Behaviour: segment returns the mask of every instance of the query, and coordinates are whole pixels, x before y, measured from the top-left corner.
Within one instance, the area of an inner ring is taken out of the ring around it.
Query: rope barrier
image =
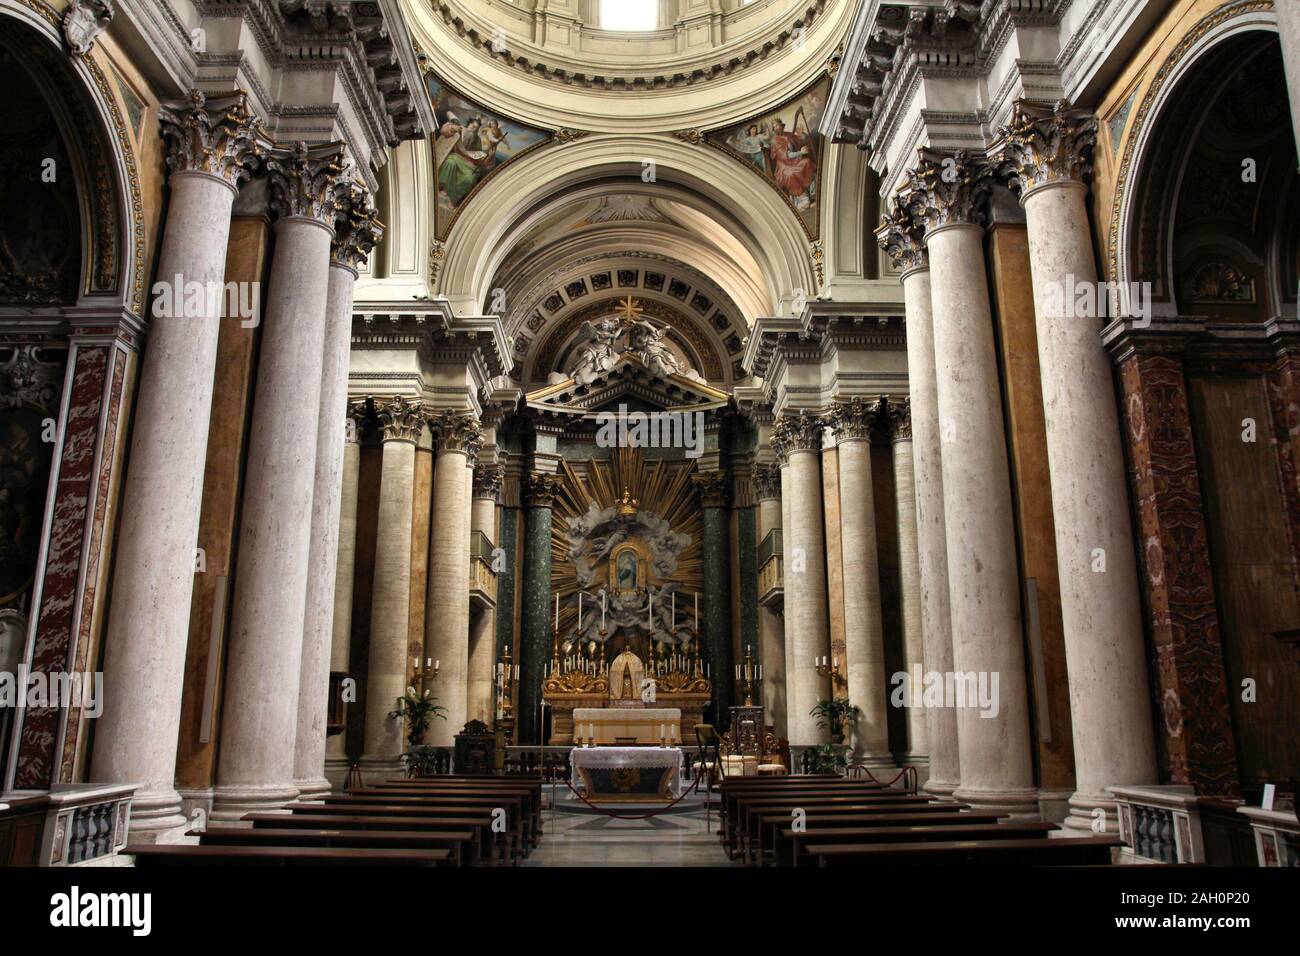
[[[849,768],[849,776],[855,776],[863,772],[872,782],[881,783],[887,787],[892,785],[899,780],[905,778],[904,785],[905,789],[916,790],[918,776],[916,768],[912,765],[907,765],[902,768],[899,773],[887,782],[882,782],[871,773],[870,769],[863,765],[856,765]]]
[[[621,814],[602,808],[588,800],[586,796],[576,789],[567,778],[561,778],[570,791],[589,807],[602,815],[616,819],[629,820],[642,820],[652,818],[670,810],[697,789],[702,778],[698,775],[689,788],[668,804],[663,807],[641,814]]]

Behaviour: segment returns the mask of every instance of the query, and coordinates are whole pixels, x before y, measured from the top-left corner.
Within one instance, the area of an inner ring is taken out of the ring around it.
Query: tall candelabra
[[[735,677],[743,692],[746,706],[753,706],[753,696],[756,683],[763,679],[763,669],[761,663],[755,663],[752,658],[752,645],[746,645],[744,662],[735,665]]]

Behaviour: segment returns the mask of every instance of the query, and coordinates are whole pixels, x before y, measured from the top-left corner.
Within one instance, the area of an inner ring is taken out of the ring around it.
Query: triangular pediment
[[[573,377],[568,377],[527,394],[526,399],[530,406],[545,407],[582,414],[593,413],[621,400],[631,398],[665,410],[684,411],[704,411],[724,407],[729,403],[729,394],[683,374],[660,375],[652,371],[634,354],[625,351],[610,368],[595,374],[589,382],[580,385]]]

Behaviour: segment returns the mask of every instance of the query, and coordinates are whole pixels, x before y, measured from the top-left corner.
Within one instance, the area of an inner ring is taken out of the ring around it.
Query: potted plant
[[[440,762],[446,760],[440,748],[422,744],[409,750],[401,755],[401,760],[407,776],[411,778],[433,776],[438,772]]]
[[[845,739],[845,724],[855,723],[860,713],[860,708],[853,704],[846,698],[827,698],[818,701],[815,707],[810,711],[810,715],[816,717],[818,728],[830,727],[832,741],[836,744],[843,744]]]
[[[433,717],[446,719],[446,709],[437,704],[429,689],[419,695],[413,687],[408,686],[405,696],[396,699],[396,709],[388,714],[389,720],[402,719],[406,721],[406,737],[408,745],[413,749],[420,745]]]
[[[846,774],[848,767],[848,748],[841,744],[822,744],[806,748],[801,755],[802,772],[809,774]]]

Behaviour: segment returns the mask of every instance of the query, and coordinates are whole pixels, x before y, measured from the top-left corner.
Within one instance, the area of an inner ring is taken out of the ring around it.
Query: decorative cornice
[[[481,426],[474,416],[448,410],[429,416],[427,420],[432,436],[435,453],[451,452],[464,454],[472,465],[476,463],[484,441]]]
[[[924,228],[926,235],[939,228],[959,224],[982,224],[986,214],[987,202],[993,183],[992,169],[985,161],[964,150],[947,153],[922,148],[918,150],[918,160],[899,191],[899,197],[912,218]]]
[[[562,483],[562,479],[557,475],[536,472],[532,472],[527,477],[524,488],[524,498],[528,507],[551,508]]]
[[[399,397],[388,401],[376,403],[375,411],[382,429],[384,442],[394,441],[416,443],[420,436],[425,419],[423,403]]]
[[[332,229],[341,207],[340,193],[351,185],[345,182],[349,171],[344,161],[343,144],[337,142],[312,146],[300,140],[287,148],[276,148],[271,151],[267,163],[271,193],[270,208],[279,219],[302,218],[313,220]]]
[[[1065,182],[1087,182],[1092,173],[1092,156],[1097,136],[1097,119],[1087,111],[1073,110],[1063,99],[1050,108],[1017,99],[1009,124],[997,127],[997,138],[989,148],[989,156],[996,164],[996,171],[1023,200],[1033,189],[1050,183]]]
[[[473,488],[472,497],[476,499],[488,499],[499,503],[504,479],[503,470],[498,466],[486,466],[484,467],[476,467],[473,474]]]
[[[707,508],[725,508],[728,502],[730,483],[726,474],[719,471],[709,471],[692,474],[692,480],[700,496],[702,507]]]
[[[241,92],[229,96],[208,98],[198,90],[192,90],[184,102],[163,104],[159,113],[162,135],[168,141],[166,160],[170,172],[200,172],[220,178],[234,189],[267,157],[266,134],[261,122],[249,109],[246,94]]]
[[[759,501],[772,499],[779,500],[781,496],[781,483],[780,468],[776,464],[756,465],[751,474],[751,482],[754,488],[756,496]]]
[[[895,268],[904,273],[917,269],[928,267],[929,261],[924,239],[924,229],[899,197],[895,196],[889,211],[882,219],[881,225],[874,232],[877,242],[890,258]]]
[[[864,402],[860,396],[853,396],[846,402],[833,402],[823,419],[823,423],[834,431],[837,443],[858,440],[870,440],[874,429],[879,425],[887,404],[887,399],[883,397],[869,402]]]
[[[382,238],[384,229],[378,218],[369,190],[361,183],[355,181],[339,189],[339,207],[335,222],[335,235],[331,247],[331,258],[333,262],[355,271],[366,261],[375,244]]]
[[[783,414],[776,419],[771,445],[781,465],[788,464],[791,455],[800,452],[818,452],[822,451],[824,423],[820,417],[802,409],[796,414]]]

